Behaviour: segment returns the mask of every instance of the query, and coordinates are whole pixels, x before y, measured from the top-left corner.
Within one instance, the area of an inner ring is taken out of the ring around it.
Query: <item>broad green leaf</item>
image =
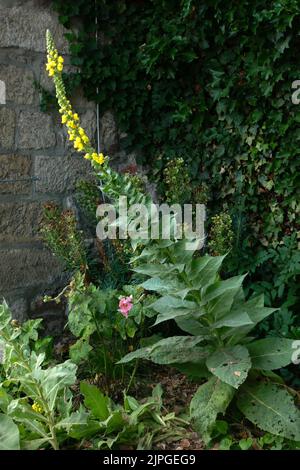
[[[244,305],[244,307],[253,322],[256,324],[260,322],[279,309],[275,308],[272,308],[264,307],[264,295],[262,294],[260,295],[252,298],[247,301]]]
[[[184,264],[171,264],[165,263],[163,264],[147,264],[141,265],[135,268],[134,267],[134,271],[140,274],[144,274],[153,277],[157,276],[160,277],[167,275],[175,271],[179,272],[179,273],[183,271],[184,267]]]
[[[204,327],[199,323],[198,319],[201,315],[200,312],[190,312],[189,314],[180,316],[174,319],[176,323],[183,331],[192,335],[203,336],[208,335],[211,333],[209,328],[205,327]]]
[[[38,368],[34,371],[34,375],[37,380],[39,380],[42,386],[44,394],[48,401],[50,409],[53,410],[55,406],[55,402],[59,392],[62,392],[65,388],[70,386],[74,384],[76,380],[76,376],[77,366],[68,360],[62,363],[52,367],[45,369]]]
[[[183,299],[187,294],[189,292],[190,288],[181,283],[176,279],[162,279],[158,277],[153,277],[144,282],[141,286],[145,289],[150,291],[154,291],[162,295],[165,294],[172,294]]]
[[[79,410],[72,413],[67,417],[60,421],[54,426],[57,428],[62,428],[67,430],[68,431],[78,426],[81,426],[86,424],[88,419],[89,414],[82,406]]]
[[[247,325],[253,325],[254,327],[254,324],[247,313],[245,312],[239,311],[241,312],[231,312],[224,317],[213,325],[214,328],[218,328],[227,327],[236,328]]]
[[[210,440],[210,436],[219,413],[224,414],[233,397],[235,392],[233,387],[223,382],[216,377],[211,377],[207,382],[200,386],[191,401],[190,408],[190,414],[194,428],[196,430],[206,443]]]
[[[20,450],[35,450],[39,449],[42,445],[44,445],[49,442],[49,438],[37,438],[39,439],[26,440],[22,440],[22,449]]]
[[[184,300],[171,296],[167,295],[167,296],[162,297],[149,306],[149,307],[153,309],[160,314],[157,317],[155,324],[156,325],[160,323],[171,319],[175,319],[177,317],[185,315],[190,314],[198,309],[199,309],[196,303],[194,302]]]
[[[195,289],[202,288],[216,281],[219,270],[224,260],[225,256],[213,257],[207,255],[202,257],[193,259],[190,266],[187,271],[188,277],[191,284]]]
[[[300,441],[300,412],[295,405],[292,395],[280,385],[267,382],[253,384],[244,384],[239,391],[237,403],[239,409],[245,414],[246,418],[263,430],[295,441]]]
[[[237,294],[239,290],[242,290],[242,283],[245,276],[236,276],[224,281],[219,281],[214,284],[209,286],[206,291],[202,298],[202,303],[207,305],[205,305],[207,312],[210,316],[216,323],[221,320],[225,318],[230,311],[234,301],[234,299]]]
[[[124,363],[129,362],[134,359],[141,358],[154,361],[159,364],[186,363],[184,362],[200,362],[209,355],[209,350],[206,348],[198,348],[197,345],[205,338],[194,336],[196,337],[186,336],[177,336],[166,338],[158,342],[151,346],[146,347],[133,352],[126,355],[119,363]]]
[[[71,428],[69,432],[69,436],[75,439],[87,439],[100,432],[101,431],[102,432],[101,423],[97,420],[90,420],[85,424],[81,425],[79,424]]]
[[[125,424],[127,424],[127,418],[125,414],[123,414],[121,410],[115,410],[107,419],[104,423],[100,423],[104,425],[105,425],[106,429],[104,431],[106,435],[110,435],[109,434],[118,432],[122,430]]]
[[[84,403],[88,409],[90,409],[94,416],[102,421],[106,420],[109,417],[110,411],[109,412],[110,399],[106,396],[94,385],[89,384],[86,382],[80,382],[80,390],[84,397]]]
[[[12,419],[6,415],[0,413],[0,450],[20,450],[20,439],[18,426],[14,423]]]
[[[292,347],[294,340],[282,338],[271,337],[269,338],[261,339],[253,342],[246,346],[250,354],[253,367],[258,369],[273,370],[286,366],[292,362],[292,355],[294,351]]]
[[[226,383],[237,389],[245,380],[251,367],[251,360],[247,348],[239,345],[237,346],[224,348],[215,352],[207,358],[206,364],[210,372]]]

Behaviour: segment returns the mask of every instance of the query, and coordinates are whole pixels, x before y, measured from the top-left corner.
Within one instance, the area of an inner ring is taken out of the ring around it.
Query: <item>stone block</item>
[[[82,155],[75,155],[71,156],[56,157],[48,156],[35,156],[34,173],[38,179],[36,183],[36,191],[43,193],[64,193],[74,190],[76,182],[82,178],[90,177],[91,173],[90,163],[84,159]]]
[[[24,8],[23,1],[21,5],[13,6],[9,8],[8,4],[6,8],[1,6],[0,13],[0,47],[6,48],[9,47],[16,47],[39,52],[44,52],[46,47],[45,35],[48,28],[53,35],[60,53],[67,53],[68,49],[68,45],[67,41],[64,37],[66,30],[58,21],[57,15],[48,5],[42,6],[35,5],[30,2]]]
[[[39,238],[39,227],[41,222],[43,211],[42,204],[35,202],[4,202],[0,204],[0,242],[9,242],[16,241],[21,242],[28,241]]]
[[[110,155],[117,152],[119,147],[119,139],[118,132],[115,120],[112,111],[108,111],[104,113],[101,119],[100,138],[101,148]]]
[[[56,137],[53,128],[52,120],[50,116],[42,112],[25,111],[21,111],[18,123],[18,148],[23,149],[36,149],[49,148],[55,146],[56,142]]]
[[[35,287],[41,288],[50,284],[54,288],[55,283],[59,282],[62,275],[62,268],[61,264],[48,250],[41,248],[23,247],[25,248],[18,248],[4,249],[0,250],[0,296],[15,289],[23,289]]]
[[[34,78],[33,73],[29,70],[25,68],[17,67],[13,65],[2,65],[0,71],[0,79],[5,83],[6,87],[6,102],[11,101],[17,104],[27,104],[29,105],[33,103],[35,90],[34,87]]]
[[[31,175],[31,160],[28,156],[12,155],[0,155],[0,194],[29,194],[31,190],[32,183],[30,179]]]
[[[13,110],[8,108],[5,106],[0,106],[0,147],[7,149],[11,149],[14,144],[15,128],[16,123],[15,114]]]

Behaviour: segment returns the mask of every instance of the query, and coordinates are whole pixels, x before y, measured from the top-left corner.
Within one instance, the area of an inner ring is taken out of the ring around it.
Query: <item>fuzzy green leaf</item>
[[[273,370],[286,366],[292,362],[292,355],[294,351],[292,347],[294,340],[290,339],[270,337],[252,342],[247,347],[250,354],[253,367],[258,369]]]
[[[0,414],[0,450],[20,450],[20,442],[19,431],[18,427],[11,418],[3,414]]]
[[[296,407],[292,395],[280,385],[267,382],[269,383],[247,384],[243,385],[240,390],[238,396],[237,404],[239,408],[249,420],[263,430],[295,441],[300,441],[300,412]]]
[[[225,348],[214,353],[207,359],[206,364],[210,372],[228,384],[237,389],[245,380],[251,367],[251,360],[247,348],[237,345],[239,346]]]
[[[211,377],[206,383],[200,386],[192,399],[190,406],[190,414],[193,425],[196,430],[206,443],[209,441],[211,432],[213,428],[219,413],[224,414],[233,397],[235,392],[233,387],[223,382],[216,377]]]

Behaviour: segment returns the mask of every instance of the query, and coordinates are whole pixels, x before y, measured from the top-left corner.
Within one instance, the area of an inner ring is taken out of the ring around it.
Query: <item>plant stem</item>
[[[131,375],[129,383],[126,390],[126,395],[130,389],[136,373],[139,361],[139,359],[137,359],[135,363],[135,365]]]

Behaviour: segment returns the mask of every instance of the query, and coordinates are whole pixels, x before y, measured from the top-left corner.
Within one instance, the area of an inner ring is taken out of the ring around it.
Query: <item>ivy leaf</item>
[[[216,421],[218,414],[220,413],[224,414],[235,393],[234,388],[217,378],[212,376],[206,383],[200,386],[191,401],[190,408],[190,414],[193,425],[196,430],[206,443],[210,440],[210,435]]]
[[[242,411],[249,420],[263,430],[292,440],[300,441],[300,412],[296,407],[292,396],[284,388],[279,385],[268,382],[269,383],[249,384],[243,385],[239,391],[237,403],[238,408]]]
[[[206,364],[210,372],[226,383],[237,389],[245,380],[251,367],[251,362],[248,350],[243,346],[235,346],[233,347],[229,347],[215,352],[207,359]]]

